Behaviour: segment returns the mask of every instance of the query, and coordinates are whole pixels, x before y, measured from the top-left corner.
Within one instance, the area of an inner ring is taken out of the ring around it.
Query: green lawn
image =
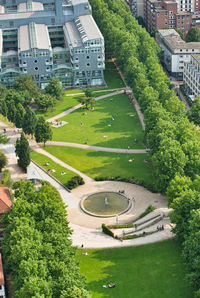
[[[44,149],[53,155],[80,171],[92,178],[99,177],[117,176],[118,175],[124,178],[129,178],[133,176],[137,179],[143,180],[148,184],[152,184],[154,181],[151,164],[149,163],[145,163],[143,159],[147,159],[148,155],[146,154],[129,154],[111,153],[74,148],[58,146],[46,146]],[[128,161],[133,158],[135,159],[132,163]]]
[[[59,141],[72,142],[84,144],[87,140],[88,145],[94,145],[103,147],[122,148],[144,148],[143,139],[144,134],[134,106],[130,104],[127,95],[122,94],[113,96],[97,101],[94,111],[88,110],[81,108],[68,115],[67,115],[60,119],[69,123],[59,128],[53,128],[53,141]],[[133,139],[138,139],[136,144]],[[111,120],[113,116],[114,120]]]
[[[113,62],[109,61],[106,61],[105,66],[104,76],[107,86],[108,89],[117,88],[121,88],[125,87],[125,86],[122,80],[120,75],[117,70]]]
[[[37,163],[43,168],[47,171],[48,169],[52,169],[56,171],[55,173],[51,172],[52,177],[53,176],[58,180],[64,185],[68,184],[67,183],[72,177],[77,176],[77,174],[59,165],[46,156],[45,156],[34,151],[32,151],[31,154],[31,159]],[[61,172],[65,172],[67,174],[65,175],[61,175]],[[47,167],[45,164],[47,161],[49,164]]]
[[[48,119],[59,114],[76,105],[79,104],[78,100],[81,95],[74,95],[68,96],[70,95],[66,92],[64,97],[62,101],[57,101],[54,109],[51,109],[44,113],[45,112],[36,111],[36,113],[38,116],[40,115],[44,116],[45,119]],[[94,97],[96,97],[110,93],[109,91],[105,91],[103,92],[96,92],[94,93]],[[84,94],[82,90],[77,90],[76,89],[77,93],[82,93],[82,95]]]
[[[180,247],[175,239],[158,243],[137,247],[133,247],[110,249],[99,249],[87,250],[88,256],[82,254],[83,250],[78,250],[77,255],[77,259],[80,263],[81,274],[86,277],[88,286],[93,298],[113,298],[185,298],[192,298],[193,296],[191,290],[185,281],[184,278],[185,271],[182,263]],[[101,287],[104,285],[108,285],[110,283],[116,283],[116,288],[112,289]]]

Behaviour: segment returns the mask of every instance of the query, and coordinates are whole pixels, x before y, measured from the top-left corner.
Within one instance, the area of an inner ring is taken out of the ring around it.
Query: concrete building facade
[[[64,88],[68,88],[82,86],[89,86],[104,85],[104,78],[103,71],[105,67],[104,60],[104,39],[92,16],[91,7],[88,0],[45,0],[38,2],[30,0],[0,0],[0,82],[9,87],[13,85],[14,79],[18,75],[28,73],[32,75],[39,88],[43,89],[48,83],[51,77],[55,77],[60,80]]]
[[[192,54],[200,54],[200,42],[193,42],[187,43],[181,39],[181,38],[177,32],[173,29],[167,29],[165,30],[159,30],[156,34],[156,40],[162,50],[161,59],[162,62],[169,73],[171,75],[179,80],[182,80],[183,78],[184,63],[190,62],[190,58]]]
[[[189,94],[187,95],[194,95],[194,97],[198,96],[200,93],[200,55],[191,55],[190,60],[190,61],[184,63],[183,79],[187,93]]]

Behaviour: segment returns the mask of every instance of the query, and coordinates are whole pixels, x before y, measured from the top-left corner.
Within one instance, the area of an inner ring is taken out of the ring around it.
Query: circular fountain
[[[131,202],[126,196],[119,193],[111,192],[99,192],[90,195],[85,198],[81,201],[81,207],[83,211],[90,215],[100,217],[109,217],[119,215],[128,211],[131,206]]]

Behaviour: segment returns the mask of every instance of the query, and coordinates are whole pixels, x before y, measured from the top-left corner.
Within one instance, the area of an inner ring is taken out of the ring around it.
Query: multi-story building
[[[180,29],[183,33],[185,36],[191,27],[192,21],[192,13],[188,12],[181,12],[183,11],[178,12],[177,5],[178,4],[174,1],[176,0],[167,1],[169,0],[145,0],[144,11],[144,18],[146,25],[147,29],[149,32],[153,32],[158,29],[169,28],[176,28]]]
[[[134,17],[139,17],[140,15],[143,19],[144,15],[144,0],[126,0],[126,1],[129,6],[132,13]]]
[[[200,42],[193,42],[187,43],[181,39],[181,38],[177,32],[173,29],[168,29],[163,30],[159,30],[156,34],[156,40],[162,50],[161,60],[168,72],[179,80],[183,80],[183,75],[184,63],[190,61],[190,56],[193,54],[200,54]]]
[[[104,39],[91,14],[91,7],[88,0],[45,0],[36,2],[31,0],[0,0],[0,82],[8,86],[12,86],[15,77],[19,75],[28,73],[32,75],[39,88],[44,88],[49,81],[51,77],[57,77],[65,88],[80,86],[85,86],[104,85],[104,79],[103,71],[105,67],[104,62]]]
[[[184,63],[183,80],[188,94],[190,95],[194,95],[195,97],[200,94],[200,55],[198,55],[194,54],[196,55],[191,55],[190,60],[190,61]]]

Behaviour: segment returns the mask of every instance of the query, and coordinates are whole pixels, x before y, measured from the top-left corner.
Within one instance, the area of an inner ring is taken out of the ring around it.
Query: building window
[[[91,57],[88,56],[85,58],[89,59]]]
[[[88,68],[90,65],[90,63],[87,63]]]
[[[33,62],[37,63],[39,61],[36,60]]]
[[[38,67],[35,67],[35,71],[38,71]]]

